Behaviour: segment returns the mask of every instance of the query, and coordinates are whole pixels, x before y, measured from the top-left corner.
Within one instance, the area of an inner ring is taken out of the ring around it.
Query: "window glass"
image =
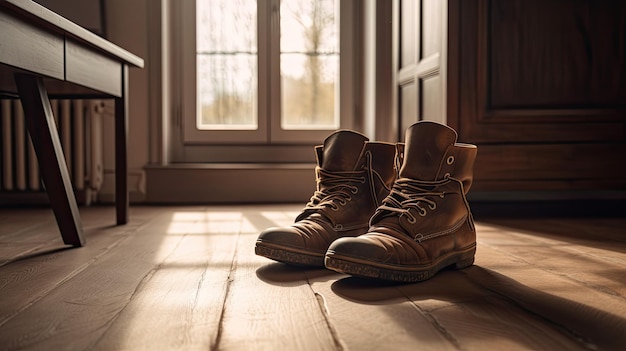
[[[254,129],[258,128],[257,107],[257,61],[257,6],[255,0],[197,0],[196,7],[197,101],[197,128],[201,130],[220,129]]]
[[[338,4],[333,0],[282,0],[280,8],[280,26],[281,30],[280,43],[281,98],[281,125],[283,129],[336,129],[339,125],[336,100],[339,76],[339,23]]]

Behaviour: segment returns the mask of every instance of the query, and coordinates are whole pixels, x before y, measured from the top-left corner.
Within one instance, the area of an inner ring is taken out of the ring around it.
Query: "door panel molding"
[[[574,191],[578,190],[601,191],[626,188],[626,180],[615,173],[616,161],[626,155],[626,42],[614,39],[626,30],[626,3],[611,1],[573,2],[529,0],[450,0],[448,4],[447,123],[458,131],[460,141],[478,144],[479,150],[475,167],[475,180],[472,191]],[[548,77],[551,81],[543,88],[538,84]]]

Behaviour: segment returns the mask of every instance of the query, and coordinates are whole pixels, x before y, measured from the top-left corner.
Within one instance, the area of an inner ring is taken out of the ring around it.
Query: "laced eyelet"
[[[450,178],[451,174],[449,173],[445,173],[444,178],[446,179]]]
[[[446,162],[449,166],[450,165],[454,162],[455,159],[454,156],[451,155],[447,158]]]
[[[414,241],[421,242],[422,238],[423,240],[423,235],[419,233],[415,235],[414,240]]]
[[[407,221],[411,224],[412,224],[416,223],[416,219],[412,216],[411,215],[407,215]]]
[[[429,202],[428,206],[431,210],[435,210],[437,207],[436,203],[430,204]]]
[[[332,203],[331,207],[330,205],[331,210],[336,211],[340,210],[339,209],[339,208],[336,204]]]
[[[427,215],[427,213],[426,209],[422,208],[419,208],[419,215],[423,217]]]
[[[343,228],[342,224],[337,224],[334,226],[334,230],[339,231],[343,229]]]
[[[366,178],[365,177],[361,177],[360,180],[360,182],[364,184],[366,182]]]
[[[354,187],[349,190],[353,193],[351,194],[357,194],[359,191],[358,187]]]

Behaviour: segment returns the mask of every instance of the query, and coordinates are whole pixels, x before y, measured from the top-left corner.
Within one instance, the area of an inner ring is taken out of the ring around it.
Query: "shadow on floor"
[[[323,281],[336,279],[342,275],[324,268],[317,268],[294,266],[276,262],[275,262],[264,265],[256,270],[257,277],[263,281],[270,284],[282,286],[288,286],[308,284],[310,280]]]
[[[392,284],[352,277],[338,280],[331,285],[332,291],[341,297],[357,303],[377,305],[389,303],[393,304],[407,299],[419,306],[420,301],[433,300],[445,301],[457,305],[482,310],[483,313],[474,313],[494,316],[496,310],[499,319],[506,319],[513,315],[526,314],[542,322],[546,322],[552,327],[563,332],[587,347],[610,350],[616,350],[626,344],[626,319],[622,317],[584,304],[559,297],[549,293],[531,288],[495,271],[478,266],[473,266],[460,271],[444,270],[430,280],[413,284]]]

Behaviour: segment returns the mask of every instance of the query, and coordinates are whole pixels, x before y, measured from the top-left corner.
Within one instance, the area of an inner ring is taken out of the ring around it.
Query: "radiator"
[[[105,105],[99,100],[82,100],[52,99],[51,103],[67,167],[78,203],[82,205],[89,205],[95,200],[103,180],[102,117]],[[20,100],[14,99],[0,99],[0,204],[39,204],[48,202],[44,186],[41,180],[36,155],[26,128],[23,111]]]

